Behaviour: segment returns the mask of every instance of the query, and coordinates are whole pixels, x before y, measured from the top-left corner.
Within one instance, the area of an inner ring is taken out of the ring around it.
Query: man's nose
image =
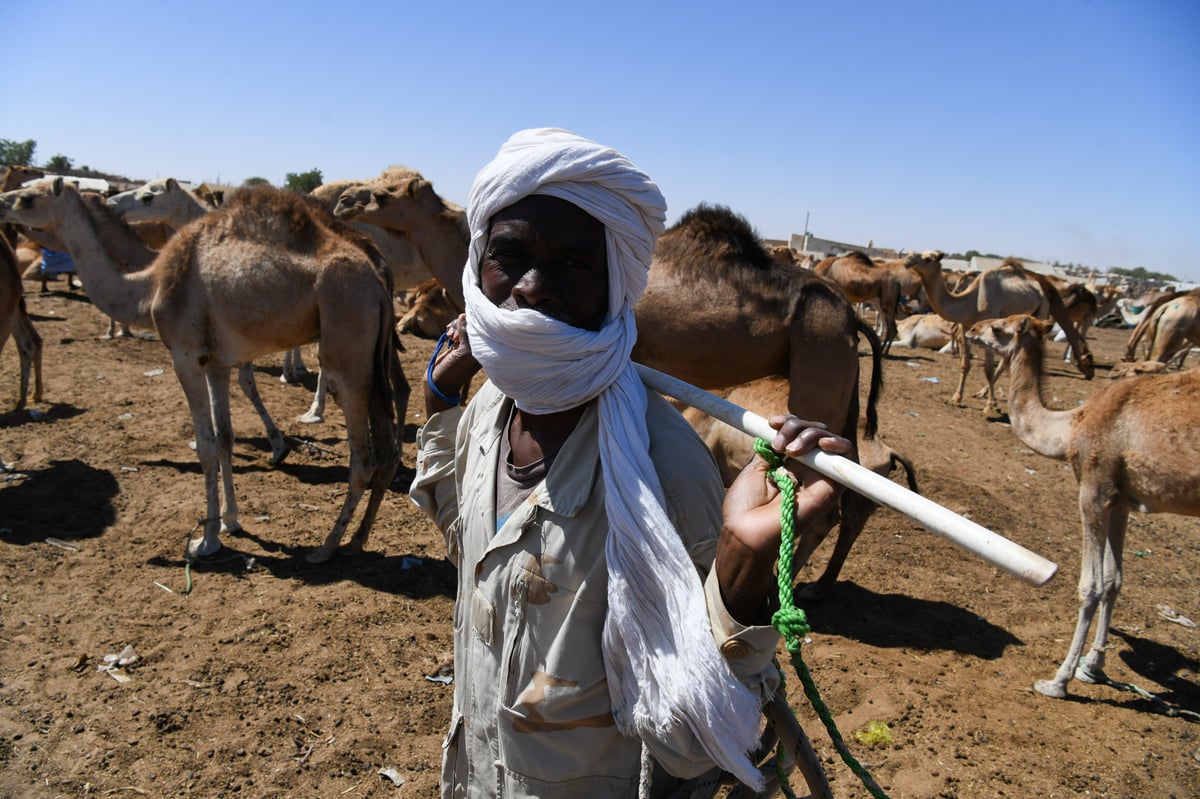
[[[521,277],[513,288],[512,293],[519,303],[528,307],[537,308],[553,301],[553,293],[551,284],[547,279],[545,270],[541,265],[534,263]]]

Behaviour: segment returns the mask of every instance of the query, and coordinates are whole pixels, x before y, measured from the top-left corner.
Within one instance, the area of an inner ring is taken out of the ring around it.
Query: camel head
[[[981,321],[973,325],[967,330],[966,335],[969,339],[996,352],[1006,362],[1022,347],[1036,344],[1040,351],[1042,341],[1054,325],[1054,320],[1039,320],[1027,314],[1020,314],[1001,319],[992,319]]]
[[[186,192],[173,177],[151,181],[138,188],[116,194],[106,200],[108,207],[119,216],[130,222],[139,221],[157,221],[167,217],[166,208],[172,197]]]
[[[919,274],[925,276],[934,276],[941,268],[941,262],[944,257],[944,253],[937,251],[925,251],[921,253],[910,253],[904,260],[904,266],[915,271]]]
[[[66,184],[60,176],[54,178],[41,180],[27,187],[0,194],[0,220],[17,224],[36,229],[55,228],[58,217],[56,200],[67,192]],[[78,192],[72,184],[70,191]]]
[[[405,230],[426,223],[428,219],[441,213],[445,208],[445,204],[433,190],[431,183],[419,176],[409,176],[397,183],[373,183],[346,190],[339,197],[334,210],[334,216],[344,221],[356,220],[399,230]]]
[[[409,307],[398,321],[396,328],[398,333],[409,333],[426,339],[436,339],[458,315],[458,311],[452,304],[444,287],[439,281],[429,280],[407,293],[403,303]]]

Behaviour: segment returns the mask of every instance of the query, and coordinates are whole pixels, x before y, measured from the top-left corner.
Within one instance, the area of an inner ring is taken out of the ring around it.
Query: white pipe
[[[894,509],[931,531],[979,556],[988,562],[1034,586],[1045,585],[1057,572],[1057,565],[1041,556],[922,496],[844,457],[817,450],[798,458],[806,465],[877,503]],[[683,402],[749,435],[771,441],[776,433],[765,418],[678,379],[640,364],[635,364],[644,382],[654,390]]]

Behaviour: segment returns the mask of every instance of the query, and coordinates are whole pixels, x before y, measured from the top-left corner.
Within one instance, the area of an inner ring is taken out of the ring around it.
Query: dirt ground
[[[299,557],[327,535],[345,490],[347,454],[340,412],[333,408],[322,426],[295,423],[310,402],[312,388],[280,384],[281,356],[256,365],[263,398],[284,431],[307,443],[276,468],[250,403],[234,396],[236,486],[246,532],[226,539],[228,561],[186,569],[182,556],[186,537],[205,512],[187,407],[163,346],[151,337],[103,342],[106,318],[60,281],[48,296],[26,283],[35,324],[45,339],[46,398],[28,411],[0,415],[0,458],[15,465],[0,487],[0,797],[435,797],[452,688],[442,679],[450,675],[453,574],[437,532],[397,489],[386,498],[366,554],[313,567]],[[802,653],[843,737],[891,797],[1200,797],[1200,723],[1155,712],[1155,704],[1133,693],[1073,681],[1069,700],[1052,700],[1031,691],[1033,680],[1051,676],[1065,652],[1075,620],[1080,537],[1076,481],[1066,466],[1030,452],[1002,419],[984,419],[978,399],[959,409],[948,404],[958,366],[953,356],[898,348],[886,361],[881,417],[884,439],[914,462],[922,494],[1059,563],[1060,573],[1043,588],[1032,588],[888,509],[872,517],[829,600],[806,607],[814,630]],[[1124,589],[1115,613],[1107,672],[1194,714],[1200,710],[1200,631],[1162,617],[1159,605],[1200,621],[1195,575],[1200,559],[1200,518],[1133,515],[1128,540]],[[1099,372],[1092,383],[1058,360],[1050,361],[1047,399],[1058,408],[1072,406],[1104,385],[1128,333],[1100,328],[1092,334]],[[838,799],[867,796],[790,676],[791,705],[820,753]],[[17,356],[11,343],[0,359],[0,407],[11,408],[16,392]],[[406,337],[405,369],[415,384],[433,343]],[[893,743],[868,745],[855,739],[872,722],[887,723]],[[412,437],[422,418],[414,409],[408,419],[405,466],[413,465]],[[136,661],[105,669],[128,646]],[[829,542],[808,567],[816,574],[828,553]],[[983,382],[976,368],[968,390]]]

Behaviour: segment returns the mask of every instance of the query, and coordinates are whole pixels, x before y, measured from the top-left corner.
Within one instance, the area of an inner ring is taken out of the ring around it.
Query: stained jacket
[[[459,575],[455,611],[454,698],[451,724],[443,745],[443,797],[637,797],[642,741],[622,735],[614,724],[600,638],[607,607],[605,490],[599,462],[597,402],[591,403],[542,482],[497,532],[495,507],[500,441],[513,402],[487,382],[465,410],[454,408],[431,416],[418,435],[417,474],[409,495],[440,527]],[[650,453],[663,488],[667,511],[701,576],[710,571],[720,527],[724,491],[714,459],[680,413],[651,391],[647,419],[651,441]],[[733,672],[765,701],[778,683],[773,658],[778,635],[771,627],[744,627],[727,615],[714,574],[709,574],[705,588],[712,632]],[[645,744],[660,765],[679,777],[694,777],[714,766],[683,724]],[[656,779],[654,795],[665,795]]]

